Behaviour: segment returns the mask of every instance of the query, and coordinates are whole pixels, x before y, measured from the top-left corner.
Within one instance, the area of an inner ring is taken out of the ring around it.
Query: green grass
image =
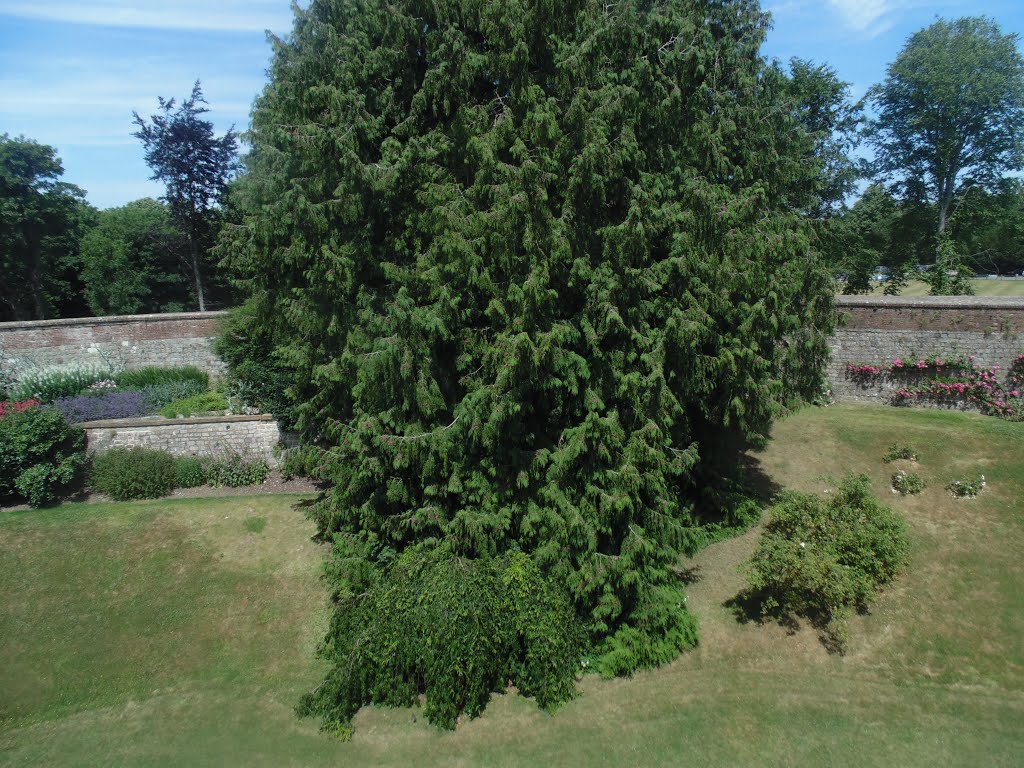
[[[1005,297],[1019,297],[1024,296],[1024,280],[1018,279],[975,279],[970,281],[974,288],[976,295],[982,296]],[[930,295],[930,284],[912,279],[901,293],[902,296],[914,297]],[[873,283],[873,295],[882,295],[885,283]]]
[[[267,521],[265,517],[255,516],[250,516],[243,521],[243,525],[246,531],[251,533],[258,534],[262,533],[266,526]]]
[[[681,765],[1012,766],[1024,755],[1024,549],[1024,426],[960,413],[902,409],[837,407],[799,411],[778,424],[770,448],[754,457],[775,486],[821,492],[846,471],[862,471],[907,519],[912,537],[912,568],[881,594],[869,615],[852,619],[849,654],[828,655],[812,629],[737,623],[726,603],[744,584],[735,567],[755,548],[758,531],[713,545],[683,564],[692,580],[687,601],[701,620],[701,646],[667,667],[623,680],[584,679],[581,696],[550,717],[519,696],[497,696],[483,716],[447,733],[432,728],[416,710],[366,709],[357,716],[354,741],[344,744],[320,734],[315,721],[295,719],[292,709],[300,694],[318,683],[323,670],[312,657],[327,617],[324,585],[318,577],[323,551],[310,540],[312,528],[293,507],[295,496],[67,506],[0,517],[0,765],[489,766],[676,766]],[[885,464],[881,459],[894,443],[912,443],[920,454],[914,470],[928,482],[922,495],[904,498],[889,494],[888,479],[906,460]],[[982,472],[989,484],[978,499],[955,500],[942,488],[950,479]],[[266,524],[260,536],[250,531],[260,517]]]

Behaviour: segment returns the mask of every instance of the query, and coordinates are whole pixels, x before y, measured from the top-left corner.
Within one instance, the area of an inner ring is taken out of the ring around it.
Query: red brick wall
[[[147,365],[195,365],[214,374],[222,373],[223,366],[212,351],[212,341],[216,337],[222,312],[208,312],[20,322],[0,323],[0,367],[16,372],[25,368],[113,363],[121,367],[141,367]]]

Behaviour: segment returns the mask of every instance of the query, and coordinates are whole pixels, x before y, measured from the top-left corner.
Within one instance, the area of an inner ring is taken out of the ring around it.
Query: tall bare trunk
[[[200,266],[199,251],[195,229],[193,226],[189,233],[189,240],[191,264],[193,273],[193,279],[198,305],[199,312],[206,312],[206,307],[203,283]]]

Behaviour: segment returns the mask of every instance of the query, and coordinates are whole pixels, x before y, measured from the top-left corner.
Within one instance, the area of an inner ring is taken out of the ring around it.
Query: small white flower
[[[800,543],[800,547],[803,549],[806,548],[806,543],[801,541]]]

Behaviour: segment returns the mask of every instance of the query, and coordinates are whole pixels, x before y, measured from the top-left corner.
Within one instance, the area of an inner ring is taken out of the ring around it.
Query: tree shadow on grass
[[[789,636],[796,635],[803,627],[801,619],[805,620],[815,631],[819,640],[829,653],[844,654],[847,646],[847,627],[845,613],[833,614],[817,611],[795,611],[781,607],[773,606],[768,593],[747,588],[723,602],[723,606],[731,611],[737,622],[742,625],[753,623],[762,626],[771,623],[775,623],[784,629]],[[867,611],[857,610],[862,613]]]

